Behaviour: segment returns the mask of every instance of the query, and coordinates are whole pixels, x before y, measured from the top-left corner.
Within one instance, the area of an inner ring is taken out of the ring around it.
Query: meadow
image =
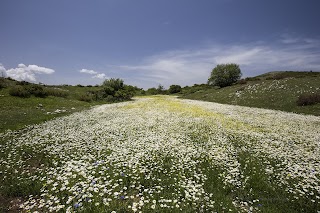
[[[241,79],[238,83],[228,87],[220,88],[204,85],[195,85],[192,87],[184,88],[179,95],[183,98],[228,104],[245,106],[272,109],[303,114],[307,114],[320,116],[320,101],[316,104],[310,104],[301,105],[297,103],[300,98],[311,95],[316,95],[319,100],[320,94],[320,72],[307,72],[279,71],[277,72],[270,72],[258,76]]]
[[[137,97],[134,101],[97,106],[87,110],[56,118],[41,124],[30,125],[23,129],[0,133],[0,191],[2,200],[7,200],[11,209],[24,212],[316,212],[320,210],[320,117],[309,115],[302,115],[279,111],[181,99],[170,96]]]

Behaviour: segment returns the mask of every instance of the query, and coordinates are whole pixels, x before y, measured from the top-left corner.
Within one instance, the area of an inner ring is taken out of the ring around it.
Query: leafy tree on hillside
[[[239,65],[232,63],[228,64],[218,64],[212,71],[210,76],[208,80],[208,84],[211,85],[222,87],[230,86],[231,85],[239,80],[242,74]]]

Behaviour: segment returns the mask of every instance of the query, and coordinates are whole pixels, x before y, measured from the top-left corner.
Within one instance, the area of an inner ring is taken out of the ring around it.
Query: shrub
[[[164,88],[160,83],[157,88],[157,94],[164,94],[165,93],[165,89]]]
[[[297,104],[299,106],[313,105],[319,103],[320,103],[320,93],[316,93],[318,94],[303,94],[298,97]]]
[[[9,94],[12,96],[15,96],[25,98],[27,98],[31,96],[31,92],[30,94],[29,90],[22,86],[18,85],[17,85],[13,87],[9,90]]]
[[[4,78],[0,77],[0,89],[4,88],[8,87],[7,86],[6,82]]]
[[[114,102],[115,100],[115,98],[113,96],[109,95],[105,98],[105,101],[110,102]]]
[[[124,81],[122,79],[116,78],[118,79],[110,78],[112,79],[108,79],[103,82],[103,87],[109,87],[113,89],[115,91],[117,91],[124,88]]]
[[[228,64],[218,64],[212,71],[210,76],[208,80],[208,84],[210,85],[222,87],[230,86],[231,85],[239,80],[242,74],[241,75],[241,71],[239,65],[232,63]]]
[[[157,89],[153,87],[154,88],[149,88],[146,92],[146,94],[150,95],[154,95],[158,94],[157,91]]]
[[[258,77],[248,77],[244,79],[247,81],[258,81],[262,80]]]
[[[134,95],[133,92],[132,92],[128,90],[118,90],[115,94],[114,96],[118,102],[119,101],[130,100],[133,96]]]
[[[237,84],[246,84],[247,82],[247,80],[245,79],[241,79],[237,81]]]
[[[86,94],[82,94],[79,98],[80,101],[90,102],[93,101],[92,95],[91,95],[87,93]]]
[[[92,97],[92,100],[99,101],[99,100],[103,100],[103,99],[105,96],[105,94],[103,90],[100,90],[96,91],[89,91],[86,93]]]
[[[17,81],[17,85],[23,85],[21,86],[26,85],[30,85],[30,83],[26,81]]]
[[[65,97],[64,98],[68,96],[69,95],[69,91],[58,88],[46,88],[46,91],[49,96],[61,97]]]
[[[104,95],[102,96],[107,97],[109,95],[114,96],[115,92],[116,92],[115,89],[109,86],[107,86],[103,87],[103,91],[102,89]]]
[[[29,89],[30,94],[32,94],[36,97],[44,98],[48,96],[48,95],[47,91],[42,87],[44,86],[36,85],[32,85]]]
[[[180,85],[171,85],[169,88],[168,92],[171,94],[177,93],[181,92],[182,89]]]

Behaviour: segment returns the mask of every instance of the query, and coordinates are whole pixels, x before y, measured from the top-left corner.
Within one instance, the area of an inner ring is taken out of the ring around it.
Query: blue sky
[[[252,76],[273,70],[309,70],[320,71],[320,39],[319,14],[320,0],[104,0],[86,1],[82,0],[54,1],[32,0],[0,0],[0,71],[13,78],[49,84],[98,84],[107,78],[122,78],[126,83],[145,88],[155,87],[160,84],[166,87],[172,84],[189,85],[196,83],[206,83],[212,69],[219,63],[238,63],[244,76]]]

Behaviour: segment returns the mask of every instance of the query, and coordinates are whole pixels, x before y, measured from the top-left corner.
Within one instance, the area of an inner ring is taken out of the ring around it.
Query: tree
[[[113,89],[115,91],[117,91],[124,88],[124,81],[122,79],[116,78],[118,79],[112,78],[110,79],[106,79],[103,83],[103,87],[109,87]]]
[[[172,85],[168,88],[170,89],[168,90],[170,94],[178,93],[181,92],[181,88],[182,89],[180,85]]]
[[[222,87],[230,86],[231,85],[239,80],[242,74],[240,69],[239,65],[232,63],[228,63],[230,64],[218,64],[212,71],[210,76],[208,80],[208,84],[211,85]]]
[[[151,88],[149,88],[146,92],[147,94],[152,95],[156,95],[157,93],[157,89],[153,87]]]
[[[157,94],[163,94],[164,92],[164,88],[160,83],[157,88]]]

